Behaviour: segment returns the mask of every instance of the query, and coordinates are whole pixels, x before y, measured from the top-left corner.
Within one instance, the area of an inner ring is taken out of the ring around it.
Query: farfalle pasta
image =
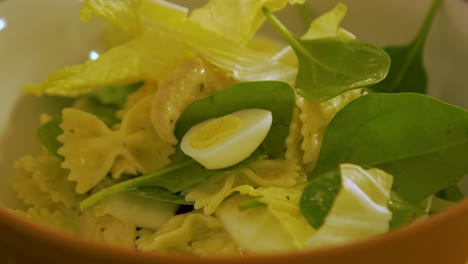
[[[42,191],[37,184],[32,178],[30,174],[23,171],[17,174],[16,177],[12,180],[11,185],[12,190],[16,193],[17,198],[27,206],[33,208],[53,208],[55,205],[51,198],[49,194]]]
[[[30,174],[32,180],[38,188],[41,193],[46,194],[42,197],[50,197],[51,202],[62,205],[67,208],[71,209],[72,208],[77,209],[77,205],[84,197],[75,192],[73,183],[67,180],[68,170],[60,168],[61,161],[48,153],[45,153],[37,156],[26,156],[18,160],[15,165],[18,168],[24,169],[24,171]],[[39,198],[34,196],[31,200]],[[34,191],[29,192],[34,194]]]
[[[152,128],[149,117],[149,110],[151,106],[151,97],[148,96],[133,107],[122,119],[122,123],[117,130],[111,130],[97,117],[84,111],[68,108],[63,111],[63,122],[61,126],[64,132],[58,139],[63,143],[63,147],[59,149],[58,153],[64,156],[63,168],[70,170],[69,180],[77,182],[76,189],[78,193],[85,193],[102,181],[115,166],[119,168],[113,171],[112,177],[119,178],[123,172],[139,172],[143,173],[156,170],[169,163],[169,157],[173,152],[173,148],[162,141]]]
[[[286,160],[288,160],[296,164],[301,165],[303,164],[303,160],[304,152],[301,147],[303,139],[302,132],[301,134],[302,128],[302,123],[300,119],[300,111],[298,107],[295,107],[292,118],[289,132],[288,136],[285,141],[286,145],[285,153],[284,155]]]
[[[123,2],[84,0],[80,18],[87,22],[95,16],[108,21],[112,26],[112,46],[97,58],[56,71],[41,83],[24,87],[30,94],[69,97],[72,102],[57,115],[41,113],[41,125],[36,131],[44,151],[39,155],[23,157],[15,163],[20,172],[11,185],[24,207],[19,213],[33,220],[94,241],[135,250],[196,255],[237,255],[292,251],[339,244],[379,235],[427,216],[430,209],[420,209],[420,201],[432,198],[450,185],[455,185],[467,168],[463,159],[466,155],[466,111],[419,94],[379,92],[381,82],[389,72],[391,58],[383,48],[356,40],[355,36],[340,26],[348,8],[340,4],[313,20],[303,37],[294,36],[272,13],[288,4],[303,3],[298,0],[232,1],[210,0],[205,6],[192,11],[165,1],[133,0]],[[268,20],[289,45],[272,40],[253,37],[264,20]],[[437,172],[444,167],[444,176]]]
[[[299,117],[301,122],[301,136],[302,134],[301,148],[304,153],[302,157],[302,161],[306,166],[308,171],[311,171],[314,167],[318,157],[320,150],[324,133],[327,126],[337,112],[350,102],[361,95],[361,90],[352,90],[329,100],[324,102],[314,102],[299,96],[297,98],[296,104],[300,111]]]
[[[196,212],[186,214],[178,215],[170,219],[165,225],[155,232],[145,232],[136,242],[138,250],[149,251],[155,250],[169,252],[180,252],[201,255],[215,255],[238,254],[238,249],[224,229],[223,224],[220,220],[213,216],[209,216]]]
[[[110,215],[99,216],[95,216],[91,210],[83,212],[78,221],[78,225],[79,235],[83,238],[110,245],[123,248],[133,249],[135,240],[137,237],[136,226],[131,223],[127,223],[116,218]]]
[[[243,186],[266,187],[280,187],[291,188],[306,182],[305,177],[298,172],[300,167],[285,160],[262,160],[254,163],[248,168],[243,168],[229,173],[225,175],[216,177],[191,189],[191,191],[187,194],[186,199],[195,203],[193,208],[203,210],[204,214],[209,215],[213,214],[221,203],[232,194],[240,190]]]
[[[44,225],[49,227],[75,236],[80,234],[80,230],[79,225],[80,218],[79,214],[76,210],[72,210],[67,208],[59,208],[51,209],[40,207],[35,208],[29,208],[24,211],[18,210],[17,212],[21,215],[33,220],[33,221]]]

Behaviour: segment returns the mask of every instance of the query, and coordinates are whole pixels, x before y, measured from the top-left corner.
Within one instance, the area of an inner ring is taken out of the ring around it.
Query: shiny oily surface
[[[99,24],[88,25],[79,23],[77,16],[79,1],[48,0],[9,0],[0,2],[0,85],[2,89],[0,99],[1,138],[0,161],[2,172],[0,181],[0,263],[200,263],[364,263],[465,263],[468,259],[468,200],[463,202],[446,212],[384,236],[343,246],[284,254],[236,257],[216,257],[200,258],[177,255],[167,255],[144,253],[117,249],[71,237],[45,228],[19,217],[5,207],[15,206],[15,201],[7,188],[8,177],[14,173],[12,165],[15,159],[38,148],[33,129],[38,125],[36,114],[45,110],[55,109],[48,100],[19,96],[22,84],[37,82],[53,69],[81,61],[87,57],[97,57],[101,48]],[[425,57],[430,78],[429,93],[444,100],[468,108],[468,90],[464,88],[468,82],[468,76],[462,71],[468,68],[468,32],[466,26],[468,22],[468,5],[466,1],[446,0],[436,19],[426,47]],[[345,1],[349,9],[344,26],[357,35],[359,39],[381,45],[407,43],[416,31],[429,0],[406,1],[402,0],[394,1],[353,0]],[[315,1],[318,6],[318,13],[331,7],[335,2]],[[468,191],[466,179],[463,187]]]

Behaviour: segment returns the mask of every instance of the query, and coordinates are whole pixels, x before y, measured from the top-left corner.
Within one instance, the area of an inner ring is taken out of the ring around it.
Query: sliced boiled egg
[[[270,129],[272,122],[272,112],[262,109],[245,109],[221,117],[209,119],[198,124],[189,129],[182,139],[180,147],[182,151],[208,169],[219,169],[228,167],[237,164],[251,155],[264,140]]]

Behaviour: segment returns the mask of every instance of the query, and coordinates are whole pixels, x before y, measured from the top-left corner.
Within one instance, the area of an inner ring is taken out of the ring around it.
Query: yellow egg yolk
[[[180,147],[183,152],[208,169],[219,169],[228,167],[236,164],[247,158],[260,146],[267,135],[272,124],[272,112],[262,109],[243,109],[218,118],[212,118],[197,124],[188,130],[181,141]]]
[[[222,117],[214,119],[210,121],[203,125],[200,129],[195,132],[191,138],[190,143],[190,147],[197,149],[202,149],[210,147],[224,141],[239,130],[243,126],[244,122],[239,118],[232,115],[227,115]]]

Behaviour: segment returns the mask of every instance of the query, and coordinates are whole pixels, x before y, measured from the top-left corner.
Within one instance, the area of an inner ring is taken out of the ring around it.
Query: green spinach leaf
[[[416,203],[438,191],[456,183],[468,172],[468,113],[464,110],[424,95],[413,93],[400,93],[398,94],[370,94],[360,97],[349,104],[338,113],[331,122],[325,132],[322,147],[316,167],[309,177],[312,181],[314,177],[335,168],[340,163],[351,163],[366,167],[377,167],[393,175],[394,179],[393,190],[406,201]]]
[[[41,143],[46,149],[50,153],[61,160],[64,158],[57,152],[62,145],[62,143],[57,140],[57,137],[63,133],[63,131],[60,127],[62,120],[61,116],[55,116],[45,123],[36,129],[36,135]]]
[[[192,205],[193,203],[186,200],[185,201],[185,196],[180,193],[174,193],[169,191],[169,190],[156,186],[141,186],[143,187],[138,187],[129,189],[128,192],[132,193],[138,196],[151,199],[168,202],[177,204],[186,205]]]
[[[387,225],[390,220],[391,215],[389,211],[382,208],[389,204],[389,201],[393,177],[389,174],[374,168],[365,168],[349,163],[347,164],[341,164],[336,167],[313,178],[305,187],[300,200],[300,209],[305,218],[313,227],[317,229],[327,224],[328,233],[330,229],[338,228],[335,224],[344,221],[358,229],[354,232],[357,238],[361,235],[375,233],[361,226],[378,226]],[[335,230],[331,233],[340,237],[339,230]]]
[[[120,121],[117,117],[116,113],[122,105],[126,102],[128,95],[134,92],[142,86],[145,82],[138,82],[133,84],[118,86],[111,86],[102,88],[89,95],[82,96],[75,100],[74,107],[97,116],[99,118],[110,127]],[[62,129],[60,127],[62,120],[61,116],[56,116],[36,129],[36,135],[43,146],[53,155],[62,160],[64,158],[56,152],[63,144],[57,140],[57,137],[63,133]]]
[[[257,108],[268,110],[272,112],[273,119],[271,128],[265,139],[259,148],[271,157],[277,157],[284,151],[285,145],[285,139],[289,133],[289,127],[291,120],[295,102],[295,96],[294,91],[287,83],[276,81],[259,81],[257,82],[248,82],[236,84],[228,88],[218,92],[206,98],[194,102],[186,108],[177,121],[175,131],[175,136],[180,140],[190,128],[199,123],[210,118],[223,116],[242,109]]]
[[[138,190],[143,187],[159,187],[159,189],[153,189],[152,198],[157,199],[165,200],[168,192],[175,194],[188,191],[193,186],[203,182],[214,176],[245,166],[257,160],[266,158],[267,156],[255,151],[251,156],[237,165],[222,169],[216,170],[208,170],[192,159],[184,154],[178,149],[178,158],[165,167],[153,173],[143,175],[124,181],[103,189],[80,202],[80,209],[83,210],[95,204],[105,198],[124,191],[130,191],[138,194]],[[145,195],[150,195],[146,193]]]
[[[187,192],[192,186],[201,183],[214,176],[245,166],[257,160],[277,156],[283,152],[286,138],[289,132],[289,128],[295,104],[295,97],[293,89],[286,83],[274,81],[262,81],[236,84],[209,97],[198,100],[187,107],[178,120],[176,126],[176,136],[179,140],[192,126],[209,118],[222,116],[238,110],[249,108],[258,108],[270,110],[273,116],[272,128],[262,144],[251,156],[238,164],[227,168],[216,170],[209,170],[186,155],[178,147],[171,163],[158,171],[139,176],[113,185],[98,192],[79,203],[82,210],[109,196],[123,191],[136,190],[143,187],[160,187],[159,191],[154,189],[153,198],[160,196],[164,198],[168,191],[174,194]]]
[[[464,195],[460,188],[456,185],[453,185],[439,191],[435,194],[437,197],[445,200],[454,202],[458,202],[464,199]]]
[[[125,85],[104,87],[94,91],[94,92],[80,97],[75,104],[75,107],[79,109],[95,115],[103,121],[110,127],[120,122],[116,114],[119,109],[124,105],[127,100],[128,96],[140,88],[145,83],[141,81],[134,83]]]
[[[62,147],[62,143],[58,141],[57,137],[63,133],[63,131],[60,127],[62,120],[62,116],[55,116],[45,123],[36,129],[36,135],[41,143],[46,149],[50,153],[63,161],[63,157],[57,152],[60,147]],[[95,115],[101,119],[106,125],[111,126],[119,122],[119,120],[116,116],[116,112],[118,108],[114,106],[103,105],[96,100],[92,98],[81,98],[79,106],[77,108],[79,109]]]
[[[391,58],[391,66],[387,77],[381,82],[375,85],[373,89],[382,92],[390,92],[394,93],[399,92],[409,92],[426,93],[427,87],[427,74],[424,67],[423,58],[424,48],[426,40],[428,34],[434,17],[438,9],[441,4],[442,0],[434,0],[431,5],[422,25],[414,40],[412,40],[410,44],[403,46],[391,46],[383,48],[387,51]]]
[[[338,166],[311,179],[302,193],[300,204],[300,208],[302,213],[311,226],[318,229],[324,223],[325,219],[329,213],[341,188],[341,172]]]
[[[389,224],[391,229],[395,229],[412,223],[416,220],[428,215],[424,209],[399,197],[395,192],[391,192],[391,196],[388,205],[389,208],[392,212],[392,218]]]
[[[96,99],[92,97],[87,96],[83,96],[78,99],[74,106],[76,108],[94,115],[101,119],[109,128],[116,124],[120,122],[120,121],[116,114],[119,109],[119,107],[112,105],[107,105],[103,104]]]
[[[178,148],[176,152],[180,153],[180,158],[175,159],[172,163],[168,165],[168,168],[175,166],[176,168],[161,174],[161,171],[144,175],[139,177],[143,184],[144,185],[152,185],[162,187],[174,193],[189,191],[191,187],[203,182],[215,175],[217,175],[242,167],[244,167],[257,160],[265,159],[266,155],[257,150],[249,157],[236,165],[223,169],[211,170],[207,169],[197,162],[185,154]]]
[[[297,37],[284,26],[265,7],[263,10],[266,17],[282,36],[291,46],[295,52],[299,62],[299,68],[295,83],[296,90],[302,96],[314,101],[322,101],[330,99],[348,90],[373,85],[379,82],[385,78],[390,67],[390,58],[384,50],[376,46],[351,39],[338,37],[326,37],[313,39],[303,40]]]
[[[138,82],[125,85],[111,86],[104,87],[96,90],[89,94],[89,96],[95,99],[100,103],[104,105],[123,106],[126,102],[128,96],[132,93],[136,91],[144,85],[143,81]]]
[[[297,10],[297,13],[299,17],[300,24],[302,27],[304,31],[308,28],[312,20],[312,11],[305,2],[304,3],[295,5]]]
[[[251,209],[263,206],[264,206],[268,205],[255,199],[250,199],[252,200],[243,201],[245,202],[240,203],[238,207],[239,211],[243,212],[248,210]]]

